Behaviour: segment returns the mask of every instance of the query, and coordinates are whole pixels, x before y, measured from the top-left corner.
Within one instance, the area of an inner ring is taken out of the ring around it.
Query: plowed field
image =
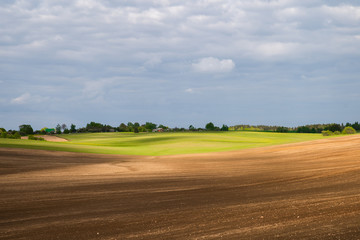
[[[360,239],[360,135],[355,135],[307,142],[220,153],[152,157],[86,154],[49,151],[0,148],[0,239],[85,239],[288,239]]]

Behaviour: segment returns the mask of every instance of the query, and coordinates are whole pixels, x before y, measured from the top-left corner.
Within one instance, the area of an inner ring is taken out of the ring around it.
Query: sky
[[[0,128],[17,129],[20,124],[31,124],[33,128],[54,127],[59,123],[74,124],[80,128],[93,121],[118,127],[123,122],[135,122],[144,123],[148,121],[173,127],[203,127],[210,121],[216,125],[255,124],[294,126],[317,123],[341,123],[360,121],[359,101],[360,95],[360,1],[276,0],[106,0],[99,1],[91,0],[1,0],[0,5]]]

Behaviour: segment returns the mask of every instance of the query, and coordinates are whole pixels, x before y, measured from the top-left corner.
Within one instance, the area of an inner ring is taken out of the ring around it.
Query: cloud
[[[11,102],[11,103],[16,104],[22,104],[26,103],[30,98],[32,96],[28,93],[25,93],[20,96],[12,99]]]
[[[195,92],[194,89],[190,88],[189,88],[184,91],[187,93],[194,93]]]
[[[295,53],[297,47],[297,43],[288,43],[274,42],[270,42],[268,43],[261,43],[256,46],[255,50],[257,55],[263,57],[272,57],[285,55],[286,56],[290,56]]]
[[[192,64],[193,69],[198,72],[211,73],[221,73],[230,72],[234,69],[235,65],[233,61],[230,59],[225,59],[221,60],[217,58],[211,57],[206,57],[208,58],[203,58],[198,60],[197,62]]]
[[[81,121],[86,121],[93,116],[106,118],[102,104],[122,111],[114,111],[113,118],[119,119],[123,116],[141,121],[162,116],[148,109],[165,109],[166,115],[173,116],[173,124],[186,114],[182,115],[174,109],[189,109],[187,102],[195,99],[204,105],[217,105],[225,111],[234,103],[245,102],[257,109],[264,109],[263,116],[278,116],[279,121],[283,121],[283,112],[275,113],[268,112],[272,98],[288,97],[285,93],[292,89],[302,89],[307,91],[305,81],[314,93],[325,91],[345,99],[336,103],[356,107],[356,103],[349,100],[347,96],[357,96],[360,54],[359,28],[360,12],[359,2],[354,0],[334,1],[306,0],[302,1],[288,0],[243,0],[239,1],[225,0],[173,0],[142,0],[124,1],[66,0],[53,1],[45,0],[30,1],[18,0],[10,1],[0,1],[0,85],[0,95],[8,104],[2,103],[0,112],[28,110],[29,114],[33,111],[29,103],[41,103],[53,117],[73,116]],[[266,86],[262,94],[278,92],[266,99],[256,99],[260,86]],[[230,90],[212,91],[208,86],[231,86]],[[322,79],[320,84],[314,86],[308,79]],[[211,119],[214,114],[202,112],[201,117]],[[7,122],[11,125],[15,117],[9,113]],[[300,99],[303,93],[293,92],[292,97]],[[342,87],[348,89],[349,94],[339,94]],[[242,115],[236,116],[227,115],[228,119],[241,119]],[[302,102],[292,101],[293,106],[300,106]],[[194,111],[200,112],[202,108],[194,106]],[[69,107],[63,108],[64,100]],[[238,92],[228,92],[235,88]],[[286,105],[289,101],[279,101]],[[316,105],[321,109],[328,107]],[[348,112],[352,117],[356,113]],[[244,89],[250,89],[248,94]],[[62,115],[56,116],[62,110]]]
[[[37,95],[32,95],[29,93],[24,93],[18,97],[11,99],[10,103],[17,105],[29,104],[36,103],[42,103],[48,100],[50,98],[48,97],[44,97]]]

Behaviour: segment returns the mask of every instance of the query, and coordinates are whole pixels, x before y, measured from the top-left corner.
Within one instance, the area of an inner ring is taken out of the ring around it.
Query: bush
[[[340,131],[336,131],[335,130],[334,135],[340,135],[341,134]]]
[[[33,135],[29,135],[28,138],[28,140],[37,140],[44,141],[45,139],[41,137],[36,137]]]
[[[13,135],[14,139],[21,139],[21,136],[19,132],[17,132]]]
[[[324,130],[323,132],[322,130],[322,135],[325,136],[330,136],[334,135],[334,132],[333,132],[329,130]]]
[[[8,132],[5,131],[1,132],[1,133],[0,137],[3,138],[7,138],[7,133]]]
[[[352,127],[348,126],[347,128],[346,126],[342,132],[342,134],[355,134],[356,132],[356,130]]]

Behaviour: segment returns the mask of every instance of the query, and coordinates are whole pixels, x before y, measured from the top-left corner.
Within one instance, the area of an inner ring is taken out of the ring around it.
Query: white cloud
[[[25,93],[20,96],[12,99],[11,102],[11,103],[16,104],[22,104],[26,103],[30,98],[32,96],[28,93]]]
[[[269,42],[270,43],[262,43],[258,44],[255,50],[256,54],[265,57],[272,57],[284,55],[289,55],[294,52],[297,46],[297,44],[293,43]]]
[[[187,93],[194,93],[194,89],[190,88],[189,88],[184,91]]]
[[[230,72],[233,70],[235,66],[234,62],[230,59],[225,59],[221,60],[217,58],[211,57],[206,57],[208,58],[203,58],[192,64],[192,66],[195,71],[202,72],[214,73],[215,72]]]
[[[11,99],[10,103],[18,105],[29,104],[36,103],[36,104],[45,102],[46,101],[50,98],[49,97],[45,97],[37,95],[32,95],[29,93],[24,93],[18,97]]]
[[[153,57],[152,57],[146,61],[144,65],[145,65],[145,67],[151,68],[156,66],[162,63],[162,59],[159,57],[155,56]]]
[[[102,101],[106,94],[108,90],[114,87],[114,81],[115,83],[116,79],[101,79],[99,80],[93,81],[89,81],[85,82],[85,85],[82,91],[83,95],[86,99],[96,100],[100,100]]]

